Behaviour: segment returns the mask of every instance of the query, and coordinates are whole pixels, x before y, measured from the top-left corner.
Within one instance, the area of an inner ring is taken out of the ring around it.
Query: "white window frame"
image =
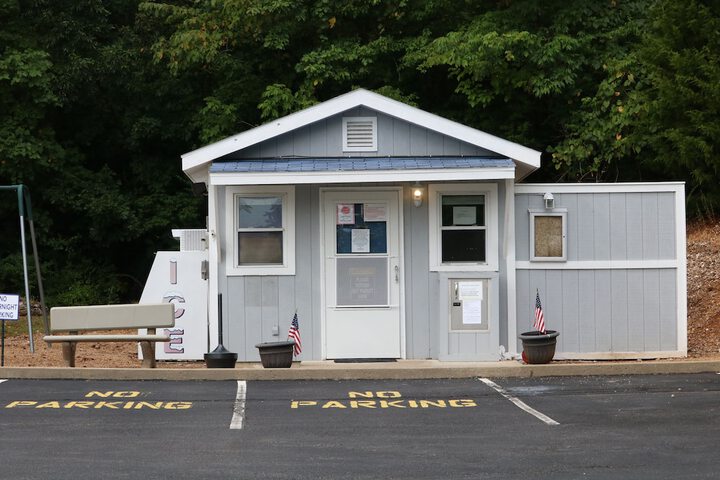
[[[273,186],[230,186],[226,188],[225,202],[226,212],[226,243],[227,247],[226,264],[226,275],[231,276],[242,276],[295,275],[295,186],[271,185]],[[238,212],[237,198],[242,197],[267,197],[276,196],[282,199],[283,264],[254,265],[244,266],[238,265]]]
[[[377,126],[377,117],[342,117],[342,148],[343,152],[376,152],[378,149]],[[361,121],[365,122],[370,121],[372,124],[372,138],[373,142],[371,147],[366,147],[348,146],[347,142],[348,138],[347,133],[347,126],[348,122],[352,122],[354,121]]]
[[[530,248],[529,257],[531,262],[567,262],[567,209],[563,208],[556,208],[554,209],[528,209],[530,222],[529,229],[529,240]],[[554,216],[561,217],[562,225],[562,249],[563,255],[558,257],[543,257],[535,256],[535,224],[534,219],[539,216]]]
[[[497,185],[493,183],[463,183],[461,184],[429,184],[428,189],[429,231],[429,263],[430,271],[445,271],[452,272],[475,271],[498,271],[498,212]],[[450,263],[442,263],[441,226],[442,222],[441,201],[443,195],[484,195],[485,199],[486,262],[472,263],[466,262]]]

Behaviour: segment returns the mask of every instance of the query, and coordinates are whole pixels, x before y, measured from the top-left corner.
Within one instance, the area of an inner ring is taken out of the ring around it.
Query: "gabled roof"
[[[540,152],[405,104],[363,89],[358,89],[348,93],[241,133],[208,145],[182,155],[182,169],[190,178],[199,177],[200,171],[207,171],[208,164],[214,160],[236,151],[244,149],[264,141],[360,106],[364,106],[385,114],[491,151],[511,159],[518,163],[518,170],[528,173],[540,166]]]

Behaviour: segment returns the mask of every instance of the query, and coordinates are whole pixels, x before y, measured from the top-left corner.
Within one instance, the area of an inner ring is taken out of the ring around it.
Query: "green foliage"
[[[647,165],[652,168],[688,182],[688,198],[691,215],[717,215],[720,204],[720,98],[720,4],[714,1],[700,1],[674,2],[663,0],[653,9],[650,30],[638,52],[647,70],[651,85],[638,94],[648,106],[648,113],[639,127],[648,146]]]
[[[691,215],[714,215],[720,204],[718,141],[720,137],[720,6],[712,1],[628,0],[504,0],[500,1],[442,0],[168,0],[160,1],[94,0],[0,0],[0,184],[26,183],[31,190],[48,297],[56,303],[89,303],[137,299],[155,250],[175,247],[168,231],[174,227],[197,227],[204,224],[205,202],[191,195],[178,158],[182,153],[357,88],[362,87],[551,154],[534,179],[573,181],[686,180]],[[15,291],[22,286],[16,204],[10,196],[0,201],[0,213],[6,233],[0,240],[0,285]]]
[[[5,23],[0,46],[0,107],[0,184],[26,183],[31,190],[39,248],[48,299],[54,303],[78,302],[89,303],[136,299],[149,268],[153,251],[173,243],[168,231],[173,227],[202,225],[202,205],[188,194],[188,183],[179,171],[178,154],[191,148],[189,131],[189,105],[201,104],[202,95],[192,95],[183,83],[156,66],[133,24],[137,7],[130,2],[71,1],[5,2],[0,8]],[[22,274],[17,265],[20,249],[17,204],[9,193],[0,204],[0,214],[9,227],[0,242],[0,282],[8,291],[22,291]]]

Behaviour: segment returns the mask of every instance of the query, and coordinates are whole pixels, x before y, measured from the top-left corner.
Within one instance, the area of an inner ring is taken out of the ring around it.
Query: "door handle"
[[[394,266],[395,278],[395,283],[399,283],[399,266],[397,265]]]

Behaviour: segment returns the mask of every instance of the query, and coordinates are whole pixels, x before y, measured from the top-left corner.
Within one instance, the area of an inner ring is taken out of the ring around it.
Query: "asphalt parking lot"
[[[720,441],[720,375],[716,374],[508,379],[344,381],[216,382],[10,380],[0,383],[0,478],[16,479],[97,477],[108,478],[406,478],[410,479],[461,478],[717,478],[717,446]]]

